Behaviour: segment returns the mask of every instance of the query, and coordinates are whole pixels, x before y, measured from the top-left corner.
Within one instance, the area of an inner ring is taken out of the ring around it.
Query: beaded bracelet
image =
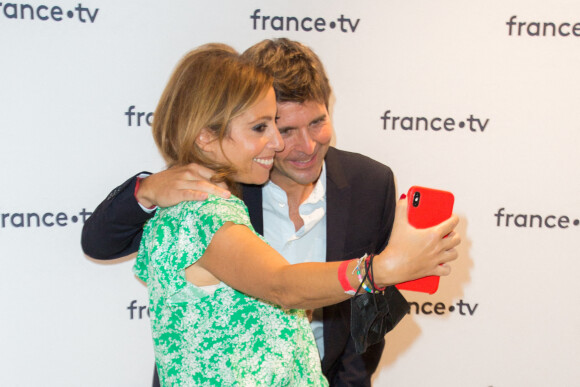
[[[362,287],[365,291],[369,293],[373,293],[373,290],[368,287],[365,283],[365,281],[367,277],[368,272],[366,270],[366,262],[369,257],[365,254],[364,256],[359,259],[356,267],[355,268],[357,275]],[[365,265],[362,267],[365,267],[365,276],[361,275],[360,266],[361,262],[365,262]]]
[[[357,259],[357,264],[351,273],[352,274],[354,275],[355,273],[356,272],[360,270],[361,269],[359,269],[362,262],[366,259],[367,255],[366,253],[363,257]]]

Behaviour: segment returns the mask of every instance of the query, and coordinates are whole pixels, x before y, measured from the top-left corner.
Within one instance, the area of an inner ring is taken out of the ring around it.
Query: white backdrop
[[[194,1],[110,0],[30,2],[0,4],[0,262],[0,344],[0,386],[144,386],[150,384],[153,364],[145,288],[131,274],[132,261],[104,263],[85,258],[79,245],[83,220],[114,187],[140,170],[158,171],[163,167],[146,122],[177,60],[189,49],[211,41],[226,42],[241,51],[262,39],[285,36],[309,44],[324,61],[334,90],[332,113],[337,147],[370,156],[394,168],[400,193],[415,183],[454,191],[464,241],[452,275],[442,280],[439,293],[428,297],[406,292],[413,311],[387,339],[387,346],[373,385],[400,387],[413,386],[571,386],[580,383],[580,310],[575,306],[578,299],[580,195],[579,163],[580,137],[580,2],[567,0],[415,1]],[[300,31],[286,28],[287,17],[297,17]]]

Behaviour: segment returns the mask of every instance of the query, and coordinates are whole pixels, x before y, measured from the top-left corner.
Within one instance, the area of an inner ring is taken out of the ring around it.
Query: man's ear
[[[206,128],[202,128],[202,129],[195,142],[196,144],[202,151],[210,153],[214,151],[215,144],[217,144],[217,139],[214,133],[210,130]]]

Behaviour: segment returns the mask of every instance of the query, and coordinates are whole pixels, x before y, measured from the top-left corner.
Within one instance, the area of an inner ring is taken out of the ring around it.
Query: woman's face
[[[265,96],[244,113],[230,121],[229,135],[225,137],[222,143],[223,154],[219,146],[219,141],[214,141],[210,144],[212,152],[218,161],[231,164],[238,172],[232,177],[236,182],[252,184],[263,184],[268,180],[276,152],[283,150],[284,144],[275,123],[276,113],[276,101],[274,91],[271,87]]]

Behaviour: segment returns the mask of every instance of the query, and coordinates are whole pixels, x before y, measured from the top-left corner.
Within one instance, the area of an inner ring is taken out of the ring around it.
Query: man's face
[[[326,106],[324,104],[313,101],[307,101],[303,103],[285,102],[277,103],[278,115],[276,123],[285,144],[284,150],[276,154],[274,161],[274,168],[271,174],[271,180],[282,188],[286,186],[295,184],[308,185],[316,182],[321,172],[323,161],[329,147],[333,130]]]

